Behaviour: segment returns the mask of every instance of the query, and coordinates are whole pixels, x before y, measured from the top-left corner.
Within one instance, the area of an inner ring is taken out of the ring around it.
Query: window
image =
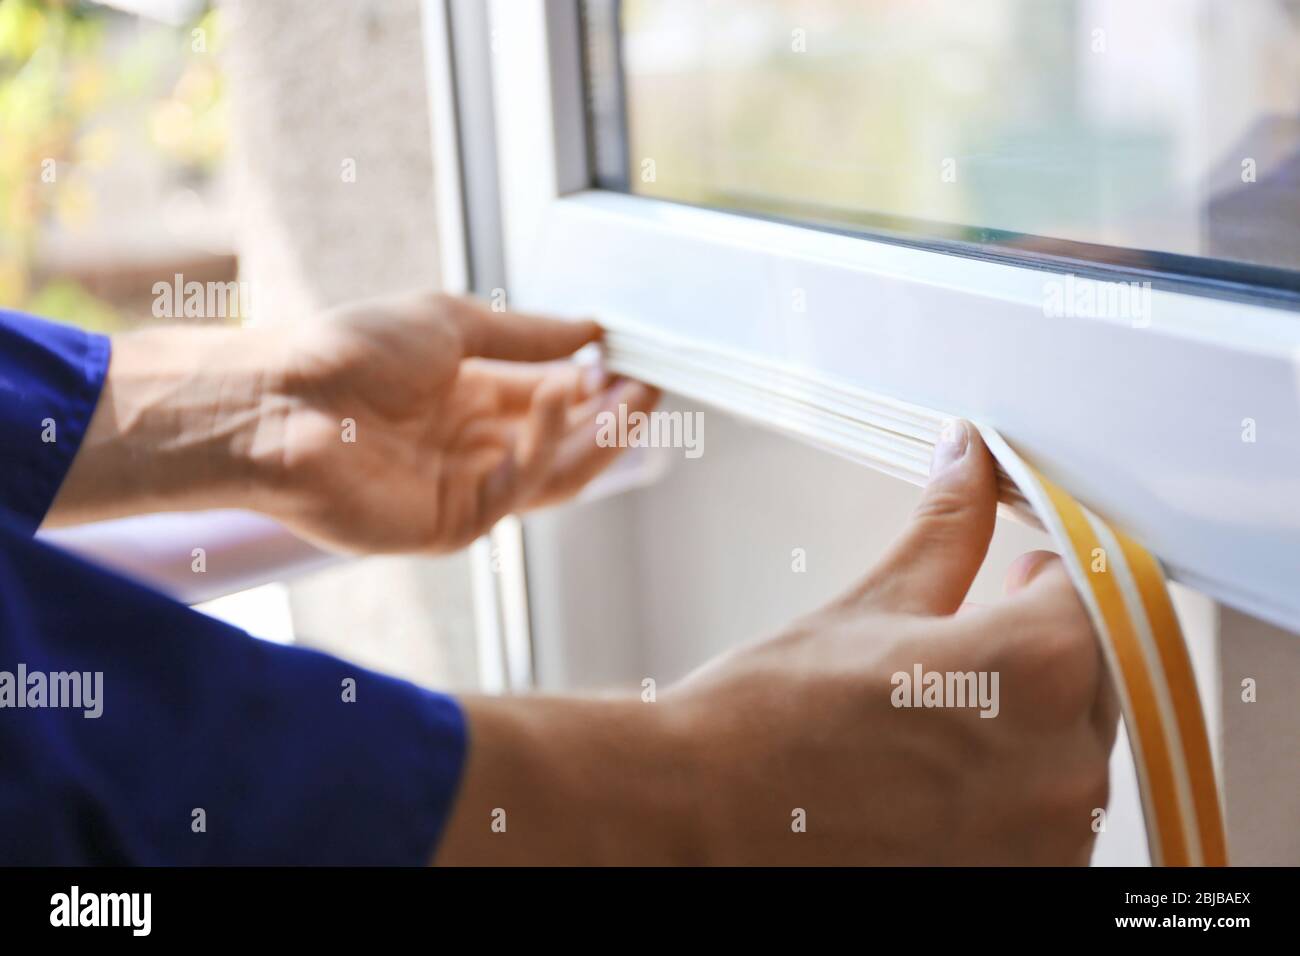
[[[1282,266],[1297,248],[1288,235],[1286,119],[1240,195],[1257,197],[1232,242],[1206,227],[1236,187],[1210,181],[1265,117],[1294,115],[1297,4],[1275,0],[1127,3],[972,0],[986,14],[965,38],[935,23],[967,21],[957,4],[925,3],[927,30],[913,22],[915,3],[750,0],[746,2],[495,0],[489,5],[503,242],[510,300],[517,307],[593,316],[674,358],[659,385],[814,442],[814,424],[835,425],[828,391],[882,409],[897,401],[923,411],[874,431],[887,447],[861,446],[857,459],[894,475],[907,473],[906,455],[923,460],[932,425],[951,414],[994,425],[1043,473],[1152,548],[1175,580],[1279,626],[1300,627],[1300,605],[1291,570],[1300,547],[1300,526],[1279,518],[1292,512],[1300,458],[1298,272]],[[935,79],[897,96],[940,97],[930,133],[909,113],[875,136],[834,136],[835,119],[894,108],[860,80],[836,85],[821,74],[904,69],[889,60],[905,42],[942,77],[946,51],[963,45],[968,70],[985,72],[1019,99],[992,97],[972,122]],[[849,162],[892,137],[905,160],[877,153],[901,184],[925,174],[932,182],[896,194],[862,182],[828,191],[828,178],[799,170],[824,152]],[[1057,173],[1088,185],[1099,207],[1079,206],[1073,187],[1007,175],[987,155],[1018,159],[1046,152],[1067,125],[1075,137],[1057,150]],[[768,86],[745,58],[787,49],[807,29],[799,82]],[[957,181],[946,185],[920,146],[951,140]],[[1155,95],[1163,62],[1189,85],[1171,102]],[[829,53],[856,44],[887,52],[880,66]],[[751,401],[758,376],[781,385],[781,405]],[[1119,122],[1116,87],[1150,118]],[[1119,147],[1142,126],[1165,146]],[[1102,25],[1107,52],[1089,64],[1094,19]],[[1067,69],[1051,54],[1081,44]],[[1141,178],[1153,193],[1145,207],[1132,183]],[[640,181],[643,159],[656,159],[650,181]],[[1145,156],[1134,173],[1115,157]],[[1038,88],[1073,86],[1075,99]],[[1139,303],[1111,291],[1131,285]],[[658,110],[693,132],[681,136]],[[1042,25],[1025,35],[1024,17]]]
[[[1074,259],[1300,294],[1300,183],[1300,6],[1289,0],[1143,0],[932,0],[904,3],[897,0],[630,0],[617,4],[587,3],[587,42],[597,180],[605,188],[948,248],[1027,259]]]

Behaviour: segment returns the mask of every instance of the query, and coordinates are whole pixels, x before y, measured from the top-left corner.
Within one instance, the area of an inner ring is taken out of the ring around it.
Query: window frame
[[[1294,313],[1269,302],[1191,293],[1188,288],[1152,288],[1149,328],[1103,318],[1045,318],[1044,283],[1083,280],[1059,265],[982,258],[590,188],[578,0],[489,0],[504,254],[511,306],[649,325],[703,346],[789,363],[791,336],[772,336],[776,301],[801,288],[810,304],[797,338],[804,374],[847,378],[885,396],[994,425],[1048,476],[1153,549],[1174,579],[1276,625],[1300,630],[1300,604],[1288,565],[1300,554],[1300,527],[1286,526],[1300,473],[1300,411],[1297,407],[1300,325]],[[1255,444],[1242,441],[1243,420],[1252,418],[1264,435]],[[746,406],[711,391],[711,403],[741,415]],[[874,303],[863,315],[847,315],[844,302]],[[1092,274],[1128,280],[1101,265]]]

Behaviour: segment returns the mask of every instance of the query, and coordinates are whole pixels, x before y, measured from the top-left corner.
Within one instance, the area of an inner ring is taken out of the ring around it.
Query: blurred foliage
[[[55,224],[72,232],[94,220],[97,202],[84,173],[112,164],[122,135],[152,144],[180,176],[203,177],[220,161],[225,149],[224,93],[216,59],[221,40],[218,11],[209,9],[193,23],[181,28],[141,22],[136,29],[109,34],[112,21],[123,22],[124,15],[83,0],[0,0],[0,304],[94,327],[110,328],[120,324],[113,308],[66,278],[37,284],[42,231]],[[166,94],[151,104],[140,104],[173,74],[177,77]],[[123,128],[121,116],[131,119]]]
[[[226,147],[227,117],[222,75],[217,65],[223,38],[220,28],[220,18],[216,10],[208,10],[190,30],[189,52],[169,97],[157,103],[152,111],[150,129],[151,141],[176,164],[207,172],[215,168],[224,156]],[[160,57],[171,54],[174,49],[169,44],[157,52]],[[166,44],[168,34],[162,30],[153,36]]]
[[[42,284],[29,299],[23,308],[30,313],[67,322],[92,331],[107,332],[120,328],[123,322],[116,309],[88,292],[78,283],[69,279],[53,279]]]

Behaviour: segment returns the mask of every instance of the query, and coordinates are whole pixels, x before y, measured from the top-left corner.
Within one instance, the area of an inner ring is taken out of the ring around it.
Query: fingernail
[[[941,426],[939,439],[935,446],[930,469],[931,480],[956,465],[965,455],[970,445],[968,426],[965,421],[958,419],[950,419]]]

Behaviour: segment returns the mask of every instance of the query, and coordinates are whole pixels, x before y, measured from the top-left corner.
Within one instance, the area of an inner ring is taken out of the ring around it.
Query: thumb
[[[908,524],[858,590],[855,599],[868,601],[888,611],[934,615],[952,615],[961,605],[985,557],[996,521],[997,481],[995,464],[976,428],[966,421],[952,421],[944,425],[932,459],[929,481]]]

